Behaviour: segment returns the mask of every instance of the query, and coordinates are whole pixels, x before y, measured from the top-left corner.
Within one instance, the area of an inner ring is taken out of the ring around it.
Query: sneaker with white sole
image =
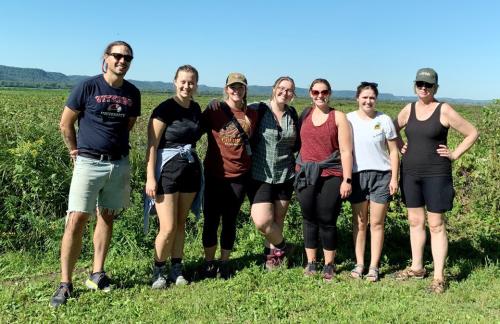
[[[188,281],[183,277],[183,273],[182,272],[183,268],[182,263],[174,263],[176,264],[172,264],[169,275],[169,279],[177,285],[187,285]]]
[[[159,267],[155,265],[153,268],[152,286],[150,287],[153,289],[162,289],[167,288],[168,284],[167,282],[167,278],[165,277],[166,267],[165,265]]]
[[[86,281],[85,284],[89,289],[96,290],[100,290],[104,292],[108,292],[111,291],[111,281],[109,277],[107,276],[105,271],[100,271],[102,272],[98,272],[92,273]]]
[[[60,285],[54,294],[51,298],[50,302],[50,306],[55,308],[60,306],[61,305],[66,304],[66,303],[69,297],[70,298],[73,291],[73,287],[72,283],[61,283]]]

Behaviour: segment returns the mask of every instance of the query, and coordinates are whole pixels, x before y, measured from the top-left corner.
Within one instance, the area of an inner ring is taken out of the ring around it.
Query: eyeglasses
[[[294,95],[294,90],[292,89],[288,89],[283,87],[279,87],[277,88],[278,92],[284,92],[289,95]]]
[[[320,90],[322,91],[315,90],[311,90],[311,93],[313,96],[317,96],[321,94],[321,95],[326,96],[330,94],[330,91],[328,90]]]
[[[110,53],[107,55],[113,56],[115,60],[120,61],[123,57],[126,62],[131,62],[133,60],[133,56],[130,55],[126,55],[118,53]]]
[[[420,88],[424,87],[428,89],[433,88],[434,86],[434,84],[423,81],[416,81],[415,83],[416,87]]]
[[[372,82],[363,81],[362,83],[361,81],[361,86],[365,87],[367,86],[376,88],[378,87],[378,83]]]

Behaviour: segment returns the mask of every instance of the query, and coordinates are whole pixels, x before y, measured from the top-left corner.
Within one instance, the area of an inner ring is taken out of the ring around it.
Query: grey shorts
[[[352,203],[359,203],[367,200],[382,204],[388,203],[391,199],[389,186],[391,178],[391,171],[364,170],[353,174],[352,177],[352,192],[348,200]]]
[[[116,215],[129,205],[130,195],[130,166],[128,157],[114,161],[102,161],[95,159],[77,156],[74,167],[70,189],[67,213],[76,212],[82,212],[94,215],[97,208],[102,209],[107,209]]]

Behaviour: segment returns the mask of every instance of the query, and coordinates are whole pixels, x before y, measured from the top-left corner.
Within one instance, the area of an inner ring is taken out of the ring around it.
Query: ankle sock
[[[182,258],[172,258],[171,261],[172,266],[173,264],[182,263]]]
[[[162,267],[166,265],[166,261],[156,261],[155,259],[154,263],[156,267]]]
[[[284,239],[282,242],[274,246],[277,248],[281,250],[284,250],[286,246],[286,243]]]

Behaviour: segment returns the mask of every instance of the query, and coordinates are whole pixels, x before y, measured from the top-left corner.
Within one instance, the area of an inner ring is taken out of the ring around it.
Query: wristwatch
[[[353,183],[352,182],[352,179],[350,178],[345,178],[345,182],[349,184]]]

